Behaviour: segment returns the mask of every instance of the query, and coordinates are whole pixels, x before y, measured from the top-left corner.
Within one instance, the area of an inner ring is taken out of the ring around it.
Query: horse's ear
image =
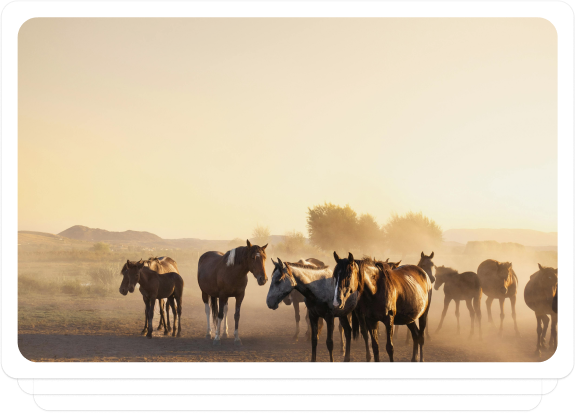
[[[431,260],[434,256],[434,252],[432,252],[430,256],[430,258]]]
[[[396,263],[396,266],[399,266],[402,261],[401,259],[400,261]]]
[[[336,252],[335,250],[333,254],[334,254],[335,261],[338,263],[340,260],[340,258]]]
[[[272,257],[271,260],[276,267],[277,265],[276,261],[275,263]]]
[[[279,266],[282,267],[284,267],[284,263],[282,262],[280,258],[277,258]]]
[[[252,247],[252,245],[248,239],[246,240],[247,242],[247,247],[250,248]]]
[[[543,270],[543,268],[538,262],[538,266],[540,270]]]
[[[387,258],[385,262],[386,263],[390,262],[389,261],[389,258]]]
[[[352,253],[349,252],[348,260],[351,262],[354,262],[354,258],[352,254]]]
[[[423,258],[425,256],[422,250],[421,254],[421,258]]]
[[[267,244],[260,248],[262,248],[262,250],[265,250],[268,245],[268,242]]]

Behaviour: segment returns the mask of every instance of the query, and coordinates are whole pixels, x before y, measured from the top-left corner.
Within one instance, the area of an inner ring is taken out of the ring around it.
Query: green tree
[[[284,248],[287,253],[291,254],[295,254],[301,252],[305,249],[306,240],[302,232],[299,232],[295,230],[290,232],[286,232],[284,236]]]
[[[383,227],[385,234],[387,244],[391,251],[399,253],[404,257],[408,253],[414,253],[424,251],[432,250],[439,246],[443,240],[442,230],[438,224],[421,213],[409,212],[403,216],[393,214],[389,221]]]
[[[380,226],[372,215],[368,214],[364,214],[359,217],[356,230],[356,239],[363,254],[373,255],[383,250],[385,237],[383,232]]]
[[[357,246],[357,230],[358,220],[357,213],[347,205],[343,207],[329,203],[321,204],[308,209],[307,220],[307,225],[309,237],[312,244],[324,250],[350,251]]]
[[[97,252],[104,253],[110,252],[110,245],[106,243],[102,242],[98,242],[93,245],[93,250]]]

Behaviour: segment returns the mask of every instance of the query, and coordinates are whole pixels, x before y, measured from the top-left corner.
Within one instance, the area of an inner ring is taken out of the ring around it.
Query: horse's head
[[[247,240],[248,256],[248,266],[249,270],[255,277],[257,281],[260,286],[264,285],[267,281],[267,277],[265,267],[265,263],[266,257],[265,250],[268,244],[261,247],[256,245],[252,245],[249,240]]]
[[[389,265],[391,269],[395,269],[399,267],[402,260],[401,260],[397,262],[389,262],[389,258],[388,257],[384,263],[388,264]],[[374,261],[376,262],[375,258]]]
[[[141,258],[141,260],[137,262],[132,262],[128,260],[124,265],[121,271],[123,278],[119,291],[123,295],[127,295],[128,292],[133,293],[136,285],[138,283],[140,270],[143,267],[144,263]]]
[[[500,293],[507,294],[508,288],[512,282],[512,278],[509,276],[512,271],[512,263],[508,262],[498,263],[498,268],[496,276],[496,281],[499,288]]]
[[[349,253],[348,258],[341,259],[334,251],[334,256],[336,263],[333,273],[335,288],[333,300],[333,305],[335,309],[342,309],[350,296],[359,290],[359,267],[354,260],[352,253]]]
[[[539,272],[537,273],[538,277],[536,281],[538,283],[540,291],[552,291],[554,296],[557,288],[558,278],[558,270],[551,267],[545,267],[538,264]]]
[[[278,308],[279,303],[290,294],[296,285],[296,283],[289,267],[278,258],[278,262],[275,262],[271,259],[275,267],[272,276],[269,291],[267,296],[266,303],[269,308],[274,310]]]
[[[431,283],[434,283],[436,279],[434,275],[432,274],[432,270],[435,266],[435,265],[432,260],[434,256],[434,252],[433,252],[428,256],[421,252],[421,257],[419,261],[417,266],[424,270],[426,272],[430,279]]]
[[[458,274],[457,271],[451,268],[443,266],[438,266],[440,267],[436,267],[436,274],[434,286],[434,289],[437,290],[446,282],[450,275],[454,275]]]

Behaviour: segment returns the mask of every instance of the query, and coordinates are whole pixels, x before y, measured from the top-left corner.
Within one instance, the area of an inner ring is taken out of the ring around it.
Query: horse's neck
[[[426,273],[429,277],[431,280],[432,278],[432,267],[431,265],[425,266],[427,267],[420,266]]]
[[[296,282],[295,289],[301,293],[306,298],[314,300],[319,300],[329,302],[331,301],[330,296],[332,294],[333,286],[332,278],[328,277],[326,273],[319,270],[317,271],[309,271],[309,269],[292,268],[292,274]]]
[[[150,269],[151,268],[144,267],[140,272],[139,283],[141,287],[145,288],[149,285],[151,277],[155,272]]]
[[[359,276],[363,279],[360,281],[361,289],[360,295],[364,292],[369,293],[373,295],[377,293],[377,280],[379,272],[378,268],[374,266],[369,265],[365,265],[359,273]]]
[[[247,247],[238,247],[229,251],[229,256],[224,260],[224,264],[229,267],[235,270],[239,275],[243,276],[247,275],[249,269],[247,257],[246,252]],[[231,263],[230,255],[233,255],[233,260]]]

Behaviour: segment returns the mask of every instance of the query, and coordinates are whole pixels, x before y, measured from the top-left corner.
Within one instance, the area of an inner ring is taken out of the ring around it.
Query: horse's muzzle
[[[435,284],[434,289],[435,290],[439,290],[439,286],[436,286]]]
[[[258,277],[257,280],[259,286],[262,286],[266,284],[267,280],[267,278],[265,277]]]
[[[503,294],[507,294],[507,288],[504,287],[500,289],[500,292]]]
[[[278,309],[279,305],[278,303],[271,303],[271,302],[267,300],[267,302],[266,302],[269,309],[275,310]]]
[[[129,286],[128,291],[131,293],[133,293],[135,289],[135,286]]]
[[[120,288],[119,291],[122,295],[126,296],[128,292],[126,289],[124,289]]]

